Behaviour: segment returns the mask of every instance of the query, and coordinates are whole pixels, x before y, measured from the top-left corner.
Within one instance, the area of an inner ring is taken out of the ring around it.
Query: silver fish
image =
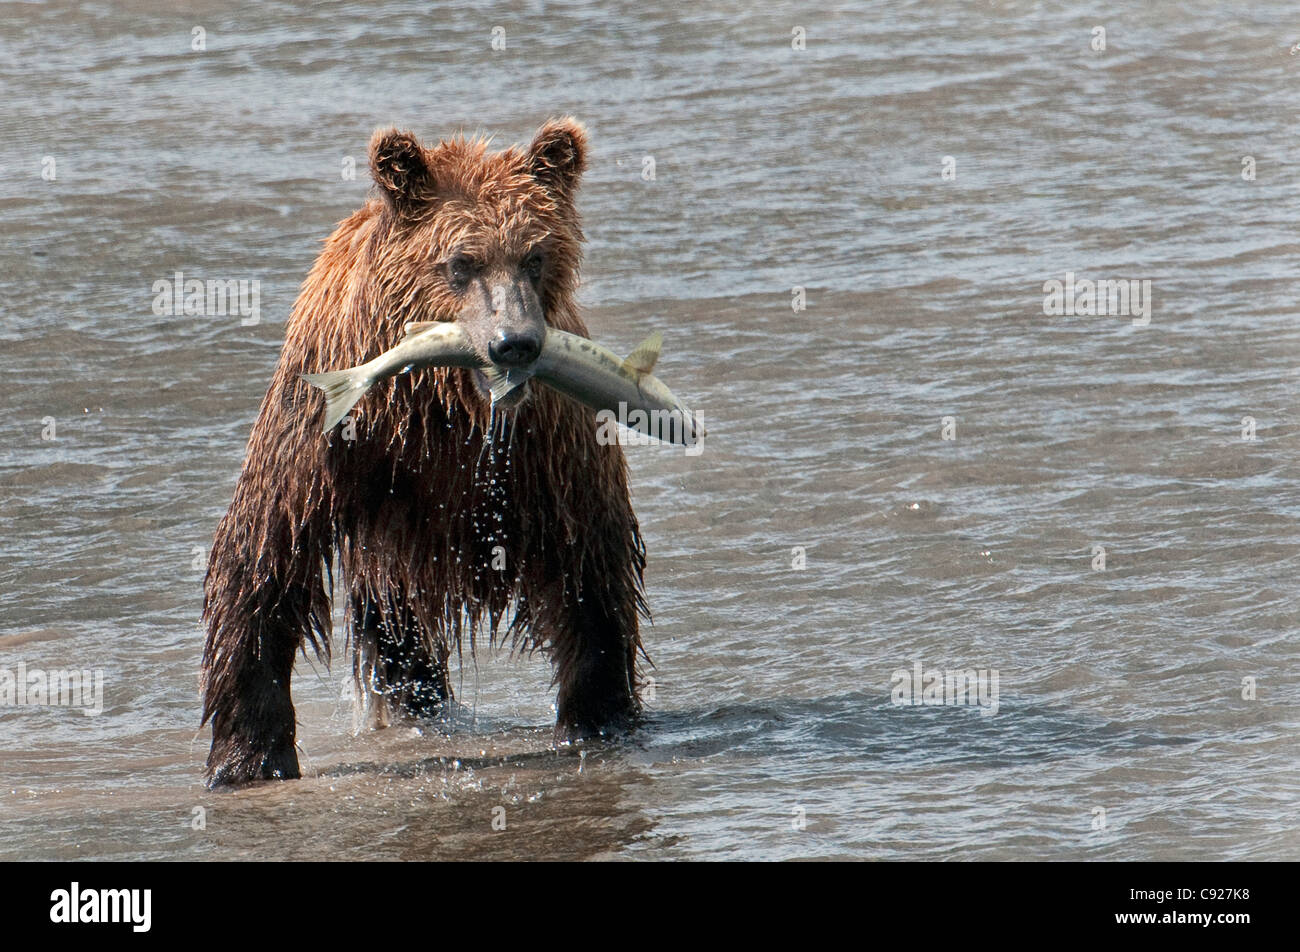
[[[461,327],[449,322],[420,323],[418,332],[412,332],[413,325],[407,325],[407,335],[402,342],[367,363],[344,370],[302,375],[302,379],[324,391],[326,398],[324,432],[328,433],[352,408],[374,383],[419,367],[442,366],[479,368],[483,361],[473,348]]]
[[[332,429],[375,382],[423,366],[473,367],[481,371],[488,382],[494,404],[531,378],[599,412],[598,419],[614,421],[659,440],[693,447],[706,435],[696,415],[651,371],[658,360],[663,338],[656,331],[624,359],[586,338],[549,327],[539,359],[527,367],[505,371],[483,360],[473,349],[462,329],[454,323],[428,322],[406,324],[407,336],[400,344],[371,361],[347,370],[302,375],[304,380],[326,392],[325,433]]]
[[[598,420],[604,414],[633,430],[652,436],[662,441],[693,446],[706,434],[695,414],[658,378],[651,373],[660,355],[662,336],[656,331],[624,359],[592,340],[549,327],[541,355],[526,371],[536,380],[598,411]],[[499,400],[520,384],[515,374],[507,375],[491,368],[484,371],[491,385],[493,400]]]

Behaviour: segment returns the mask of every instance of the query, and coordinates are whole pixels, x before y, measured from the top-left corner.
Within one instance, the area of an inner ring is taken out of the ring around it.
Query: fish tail
[[[347,370],[301,375],[302,379],[323,391],[326,398],[324,432],[329,433],[338,422],[345,417],[369,388],[372,382],[360,367]]]

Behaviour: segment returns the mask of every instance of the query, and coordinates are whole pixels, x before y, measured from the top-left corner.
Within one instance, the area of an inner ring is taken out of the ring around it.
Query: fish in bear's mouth
[[[532,395],[529,381],[531,370],[516,368],[510,369],[500,368],[511,383],[519,382],[507,393],[495,401],[494,408],[513,410],[523,404]],[[476,385],[482,395],[492,403],[491,386],[485,374],[480,369],[473,369],[472,373]]]

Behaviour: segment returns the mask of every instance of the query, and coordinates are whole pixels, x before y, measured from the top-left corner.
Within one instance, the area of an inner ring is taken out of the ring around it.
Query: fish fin
[[[656,331],[650,335],[628,355],[621,366],[639,375],[648,374],[652,371],[659,358],[662,344],[662,334]]]
[[[432,321],[430,322],[410,322],[405,324],[405,337],[410,337],[423,332],[443,322]]]
[[[489,384],[492,402],[496,403],[502,399],[528,379],[528,377],[523,377],[518,380],[511,380],[509,374],[492,366],[487,366],[480,369]]]
[[[302,379],[323,391],[326,399],[324,432],[329,433],[338,422],[343,419],[370,387],[372,381],[368,379],[361,367],[353,369],[313,374],[301,374]]]

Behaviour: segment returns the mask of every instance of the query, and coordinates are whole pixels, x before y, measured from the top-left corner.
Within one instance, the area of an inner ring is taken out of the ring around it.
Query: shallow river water
[[[0,858],[1300,859],[1300,614],[1296,600],[1300,552],[1297,89],[1300,39],[1292,5],[1149,2],[1104,15],[1065,2],[623,5],[576,3],[163,4],[159,3],[0,3],[0,668],[102,670],[104,712],[0,705]],[[549,748],[553,697],[545,661],[482,651],[453,673],[461,705],[452,722],[358,731],[341,643],[332,671],[303,659],[294,678],[304,779],[217,796],[200,786],[208,734],[199,731],[201,560],[227,503],[295,294],[325,236],[366,197],[365,144],[376,126],[397,123],[430,140],[463,130],[524,142],[546,117],[570,112],[588,124],[593,150],[579,200],[589,240],[581,298],[595,338],[623,352],[657,328],[666,338],[658,373],[702,413],[710,435],[698,457],[662,445],[628,447],[635,505],[647,540],[653,694],[646,723],[628,741],[579,752]],[[173,274],[260,282],[256,316],[157,316],[152,287]],[[924,672],[974,669],[986,704],[895,704],[917,665]],[[1048,282],[1126,281],[1129,311],[1051,313]]]

